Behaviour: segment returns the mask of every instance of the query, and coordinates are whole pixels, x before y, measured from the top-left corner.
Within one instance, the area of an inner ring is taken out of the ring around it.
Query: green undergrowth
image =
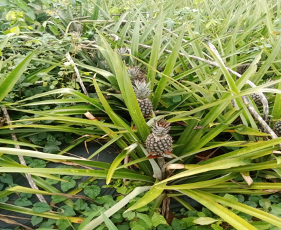
[[[58,185],[61,194],[66,192],[71,196],[75,190],[75,187],[84,191],[77,196],[73,195],[74,201],[71,207],[63,203],[67,200],[67,197],[60,195],[52,195],[50,205],[45,204],[41,202],[34,202],[34,195],[27,193],[18,193],[18,198],[11,202],[15,205],[28,208],[34,212],[30,220],[32,227],[38,229],[59,229],[61,230],[78,228],[79,224],[74,224],[67,220],[60,219],[56,220],[41,216],[36,216],[47,212],[56,207],[56,212],[64,216],[78,216],[84,218],[90,215],[92,218],[97,217],[103,212],[110,208],[135,188],[144,184],[136,181],[128,182],[124,185],[121,180],[115,180],[112,185],[97,186],[98,180],[94,180],[87,182],[80,183],[77,187],[77,180],[82,179],[79,177],[73,177],[65,176],[61,178],[69,182],[68,183],[46,178],[46,182],[50,185]],[[153,201],[142,207],[134,211],[124,212],[139,200],[144,195],[143,193],[131,200],[128,205],[121,209],[112,216],[110,220],[119,230],[139,229],[146,230],[153,229],[162,230],[166,229],[171,230],[182,230],[186,229],[199,230],[233,230],[233,227],[205,207],[189,210],[182,208],[175,211],[169,209],[169,217],[167,220],[160,214],[155,211],[154,206],[155,202]],[[219,196],[256,208],[280,217],[281,215],[281,199],[279,195],[270,195],[266,197],[258,195],[241,195],[219,194]],[[258,219],[250,215],[231,209],[234,213],[251,223],[255,227],[260,230],[278,230],[279,228]],[[10,185],[16,187],[10,174],[0,177],[1,184],[4,186]],[[107,188],[115,188],[117,192],[115,195],[102,195],[102,190]],[[111,228],[105,223],[94,229],[105,230]],[[5,230],[11,229],[15,230],[22,228],[20,226],[15,228],[6,228]],[[1,202],[6,202],[9,198],[1,198]]]

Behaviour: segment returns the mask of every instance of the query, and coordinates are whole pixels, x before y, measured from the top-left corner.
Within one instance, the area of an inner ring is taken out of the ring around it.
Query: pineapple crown
[[[142,70],[138,67],[137,66],[135,67],[130,67],[127,69],[130,79],[134,81],[135,80],[137,80],[142,74],[143,76],[143,74]]]
[[[127,47],[122,47],[118,49],[118,53],[121,55],[128,53],[129,53],[129,51]]]
[[[156,135],[157,136],[163,136],[167,134],[170,130],[170,122],[166,122],[166,119],[161,119],[160,121],[156,121],[155,119],[154,124],[152,128],[152,133]]]
[[[102,60],[101,63],[104,67],[109,68],[109,67],[106,60]]]
[[[149,95],[151,91],[148,87],[150,83],[146,83],[145,81],[135,80],[135,85],[133,86],[135,93],[136,97],[139,99],[144,99],[148,98]]]

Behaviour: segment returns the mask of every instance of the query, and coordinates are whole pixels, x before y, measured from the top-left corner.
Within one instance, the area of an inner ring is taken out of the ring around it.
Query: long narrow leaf
[[[220,205],[212,199],[204,195],[192,190],[180,190],[180,192],[189,196],[194,199],[198,202],[202,204],[213,212],[219,216],[224,220],[237,229],[242,230],[257,230],[257,229],[237,215],[226,208]]]
[[[37,51],[36,50],[32,52],[18,65],[16,67],[1,83],[0,88],[0,102],[5,98],[8,93],[12,90],[14,86],[17,82],[23,73],[26,69],[32,58]]]
[[[140,208],[144,206],[150,202],[156,199],[162,193],[164,189],[157,189],[154,187],[152,187],[145,195],[129,208],[124,212],[126,212]],[[164,183],[164,187],[166,184],[167,183]]]
[[[106,184],[109,184],[114,173],[114,172],[123,159],[132,151],[137,147],[137,143],[134,144],[129,146],[116,157],[112,163],[110,169],[109,168],[106,180]]]
[[[118,229],[108,217],[102,212],[101,211],[101,215],[106,225],[109,230],[118,230]]]
[[[103,107],[97,102],[95,98],[90,98],[85,95],[84,94],[69,88],[60,88],[62,89],[58,89],[35,95],[30,97],[16,102],[15,104],[18,104],[28,100],[32,100],[34,99],[43,97],[54,94],[71,94],[76,96],[81,99],[85,102],[89,103],[101,110],[103,111]]]
[[[163,21],[163,13],[161,13],[159,19],[157,27],[155,31],[155,34],[153,42],[152,47],[149,64],[152,68],[149,68],[148,71],[148,80],[150,83],[150,89],[153,90],[154,86],[155,77],[156,73],[153,69],[157,69],[157,64],[159,57],[160,48],[162,43],[162,39]]]
[[[137,56],[138,52],[139,42],[139,38],[140,34],[139,36],[140,24],[140,19],[138,16],[136,23],[134,25],[134,29],[132,38],[131,51],[131,52],[133,56]]]
[[[11,148],[0,147],[0,153],[8,154],[13,155],[17,155],[34,157],[38,158],[47,159],[51,159],[66,160],[64,161],[71,160],[75,160],[79,161],[80,160],[79,158],[63,156],[52,154],[46,153],[30,150],[19,149]]]
[[[138,195],[150,189],[152,187],[148,186],[144,186],[146,187],[138,187],[134,189],[131,193],[126,196],[120,201],[112,207],[106,211],[105,212],[104,214],[108,217],[112,216],[114,214],[128,203],[129,203],[130,200],[134,198]],[[102,216],[100,216],[98,217],[85,226],[84,225],[83,230],[91,230],[95,228],[100,225],[103,221],[103,220]]]
[[[200,173],[212,171],[213,170],[226,169],[239,166],[242,165],[247,165],[251,162],[249,160],[237,159],[237,158],[230,161],[228,160],[217,161],[213,163],[205,165],[206,167],[199,166],[193,169],[188,170],[177,174],[162,181],[156,184],[156,185],[173,180],[193,175]]]
[[[170,76],[173,71],[174,67],[175,64],[178,56],[182,41],[185,30],[183,28],[178,38],[174,47],[173,47],[171,55],[170,55],[163,73],[166,75]],[[169,79],[163,76],[162,76],[160,81],[156,89],[153,99],[153,103],[154,109],[156,109],[162,94],[164,90]],[[184,25],[183,26],[184,28]]]
[[[147,136],[149,135],[149,130],[139,107],[131,82],[130,78],[126,69],[126,68],[117,52],[113,52],[113,51],[105,39],[102,35],[100,35],[104,46],[105,46],[107,53],[108,57],[109,56],[115,72],[116,78],[125,102],[131,116],[136,126],[141,137],[142,141],[145,141]]]
[[[15,212],[26,214],[28,215],[39,216],[52,219],[66,219],[74,223],[81,223],[84,219],[85,218],[79,217],[72,217],[60,215],[54,213],[46,212],[41,213],[35,212],[31,209],[17,206],[0,202],[0,208],[3,209]]]
[[[207,164],[211,162],[215,162],[218,160],[229,158],[237,157],[241,157],[243,154],[244,156],[249,153],[258,151],[266,148],[272,146],[277,145],[280,143],[281,139],[281,137],[279,138],[270,140],[260,143],[258,143],[252,146],[247,147],[233,151],[217,157],[215,157],[206,161],[205,161],[200,164]]]
[[[227,206],[235,209],[239,211],[243,212],[260,219],[268,222],[276,226],[281,228],[281,218],[278,217],[263,211],[259,209],[254,208],[244,204],[242,204],[233,200],[222,197],[205,192],[200,191],[196,191],[196,192],[216,201],[217,202]]]
[[[100,100],[104,107],[107,113],[115,125],[116,124],[117,124],[125,128],[128,132],[129,133],[124,133],[124,137],[132,144],[140,141],[139,140],[138,138],[129,126],[113,111],[111,107],[104,97],[100,90],[98,85],[95,79],[93,79],[93,82]],[[150,174],[151,170],[150,165],[146,162],[144,162],[139,164],[140,168],[148,175]],[[143,121],[138,121],[138,125],[144,126],[147,130],[147,126],[142,116]],[[140,156],[145,156],[144,153],[137,148],[137,151]],[[137,157],[132,151],[131,155],[133,159],[137,159]],[[120,87],[122,91],[125,88],[121,87]],[[105,45],[108,46],[107,42]],[[141,134],[145,135],[144,132]],[[123,148],[121,149],[123,149],[127,147],[127,146]],[[132,102],[133,101],[129,102],[132,103]]]
[[[90,157],[86,158],[90,160],[91,159],[103,150],[105,149],[115,142],[119,139],[123,137],[123,135],[119,135],[109,141],[96,151],[95,151]]]
[[[280,119],[281,115],[281,104],[280,102],[281,98],[281,94],[277,94],[275,97],[274,104],[272,112],[272,118],[275,119]],[[277,86],[277,89],[281,90],[281,84],[280,82]]]
[[[95,177],[106,178],[108,171],[109,170],[100,170],[78,169],[74,169],[56,168],[52,168],[51,170],[47,168],[28,168],[8,167],[0,167],[0,172],[22,173],[27,173],[31,174],[35,173],[48,174],[53,173],[51,174],[68,175],[73,175],[84,176]],[[132,171],[128,172],[127,170],[123,171],[119,170],[114,172],[113,177],[114,178],[121,178],[121,179],[125,178],[135,180],[145,181],[150,183],[155,181],[155,179],[149,176],[143,175],[140,174]]]
[[[70,122],[83,124],[92,126],[99,126],[113,128],[122,129],[120,130],[125,129],[122,127],[107,123],[105,123],[95,120],[88,120],[79,118],[69,117],[58,116],[52,115],[54,116],[45,117],[41,117],[26,119],[18,120],[21,121],[30,121],[47,120],[51,120],[66,122],[66,123]]]
[[[43,147],[29,143],[17,141],[15,141],[7,139],[0,139],[0,143],[8,144],[12,145],[16,145],[25,146],[36,148],[43,148]]]
[[[270,53],[265,61],[261,67],[258,72],[251,80],[256,84],[258,83],[267,71],[270,66],[278,54],[279,54],[281,46],[281,39],[277,39],[274,48],[271,53]]]
[[[236,173],[229,173],[229,174],[222,176],[222,177],[211,180],[204,181],[193,183],[176,185],[166,186],[161,185],[163,184],[157,185],[154,187],[156,188],[173,190],[184,189],[192,189],[208,187],[225,182],[234,178],[238,176],[240,174]]]

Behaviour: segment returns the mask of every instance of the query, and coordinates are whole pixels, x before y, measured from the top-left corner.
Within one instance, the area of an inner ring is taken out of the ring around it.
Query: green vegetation
[[[164,229],[220,230],[225,229],[281,229],[281,208],[280,204],[281,170],[279,121],[281,117],[280,94],[281,1],[267,0],[220,0],[216,1],[200,0],[132,1],[109,0],[0,0],[0,56],[0,209],[30,215],[30,224],[38,229],[84,230],[97,229],[131,229],[135,230]],[[68,154],[75,146],[99,141],[102,145],[97,151],[89,153],[88,159]],[[100,162],[96,156],[104,149],[113,145],[118,147],[118,153],[112,163]],[[101,195],[101,188],[96,184],[99,179],[104,179],[108,187],[115,188],[119,196]],[[19,173],[29,181],[30,186],[24,187],[14,183],[12,173]],[[28,226],[20,225],[16,220],[1,216],[1,221],[10,224],[12,229],[28,229]],[[175,200],[185,207],[180,213],[172,214],[169,200]],[[204,207],[197,210],[187,201],[186,197],[199,203]],[[172,152],[168,151],[170,147],[170,135],[173,140]],[[51,197],[52,202],[46,202],[45,197]],[[50,162],[58,167],[49,168]],[[86,177],[84,183],[78,180]],[[176,216],[171,222],[170,215]],[[38,199],[35,203],[30,198]]]

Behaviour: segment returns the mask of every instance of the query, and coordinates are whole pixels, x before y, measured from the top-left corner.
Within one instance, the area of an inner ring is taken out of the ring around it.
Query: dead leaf
[[[1,217],[1,221],[5,222],[5,223],[14,225],[19,226],[21,226],[28,230],[33,230],[33,229],[29,227],[19,223],[18,222],[5,217]]]
[[[253,182],[253,180],[249,174],[249,172],[244,172],[240,174],[242,175],[242,176],[248,185],[249,187]]]

